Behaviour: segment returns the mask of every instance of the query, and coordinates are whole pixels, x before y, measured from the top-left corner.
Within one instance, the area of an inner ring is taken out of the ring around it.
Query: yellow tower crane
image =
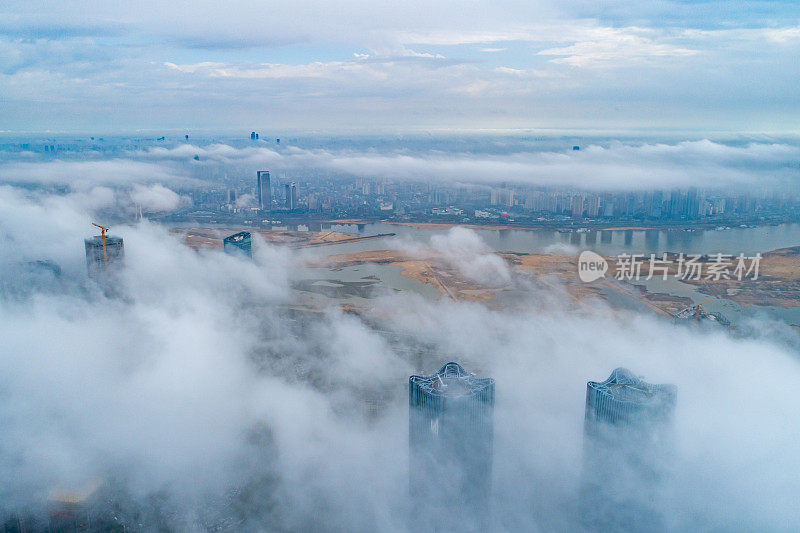
[[[100,228],[102,237],[103,255],[104,263],[108,264],[107,263],[106,240],[106,234],[110,229],[109,227],[105,227],[96,223],[92,223],[93,226]]]
[[[706,304],[717,298],[712,298],[710,299],[705,301],[701,303],[691,306],[695,308],[695,318],[699,323],[700,317],[701,306]]]

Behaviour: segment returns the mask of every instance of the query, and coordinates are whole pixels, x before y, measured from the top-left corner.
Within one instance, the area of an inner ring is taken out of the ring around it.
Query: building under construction
[[[229,236],[223,239],[223,247],[225,252],[231,254],[242,254],[248,257],[252,257],[251,238],[251,233],[243,231]]]
[[[105,280],[115,272],[121,264],[124,258],[124,246],[122,237],[106,235],[109,228],[101,226],[97,224],[93,224],[101,229],[101,235],[85,239],[85,247],[87,267],[89,276],[97,280]]]
[[[723,315],[717,312],[707,312],[703,306],[716,298],[712,298],[704,302],[687,307],[678,312],[673,315],[674,320],[676,324],[719,325],[727,327],[731,325],[730,321]]]
[[[423,530],[457,529],[464,531],[480,530],[488,524],[493,454],[493,415],[495,383],[491,378],[480,379],[467,372],[457,363],[449,362],[431,376],[410,376],[409,381],[409,418],[410,480],[413,520]]]
[[[672,385],[658,385],[647,383],[624,368],[616,368],[605,382],[587,382],[584,431],[584,458],[581,493],[583,519],[588,528],[594,530],[658,531],[664,527],[657,511],[661,479],[664,475],[671,450],[671,422],[676,402],[676,388]]]

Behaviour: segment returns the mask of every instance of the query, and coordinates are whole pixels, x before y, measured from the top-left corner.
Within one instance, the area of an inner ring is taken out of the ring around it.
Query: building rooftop
[[[251,238],[251,233],[243,231],[229,236],[223,239],[224,242],[235,243],[242,242]]]
[[[588,382],[588,388],[603,396],[617,402],[635,404],[643,406],[648,405],[659,405],[665,402],[674,402],[676,391],[673,385],[656,385],[648,383],[625,368],[617,368],[611,374],[608,379],[602,382]]]
[[[437,372],[429,376],[411,376],[409,381],[427,394],[438,396],[456,397],[463,396],[470,396],[479,394],[489,387],[494,386],[494,380],[490,378],[477,378],[474,374],[468,373],[460,364],[453,362],[448,362]]]

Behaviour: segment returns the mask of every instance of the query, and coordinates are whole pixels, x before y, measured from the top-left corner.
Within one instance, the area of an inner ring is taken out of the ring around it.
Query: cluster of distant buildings
[[[250,140],[253,141],[260,140],[260,134],[257,132],[253,131],[250,135]],[[280,138],[276,138],[275,141],[276,145],[280,145]]]
[[[732,191],[720,191],[695,187],[633,191],[592,191],[569,187],[537,186],[505,182],[490,176],[497,185],[444,182],[433,180],[399,180],[380,177],[356,177],[335,173],[316,172],[312,175],[297,173],[275,175],[266,170],[257,171],[255,180],[250,169],[205,164],[197,154],[191,172],[208,185],[180,190],[181,196],[191,198],[191,204],[163,217],[167,221],[187,220],[222,223],[256,223],[276,215],[281,219],[344,219],[353,218],[429,222],[546,224],[565,223],[647,222],[651,224],[690,224],[707,222],[719,224],[800,221],[800,189]],[[84,153],[125,154],[146,150],[166,142],[163,137],[144,139],[91,137],[87,139],[45,139],[0,144],[0,152],[38,152],[44,157],[81,157]],[[267,138],[253,130],[248,139],[238,139],[238,146],[269,144],[274,150],[282,147],[280,138]],[[189,142],[189,135],[184,135],[180,142]]]
[[[272,185],[269,171],[258,171],[257,175],[256,196],[259,210],[264,211],[271,211],[274,207],[273,202]],[[290,212],[299,208],[297,186],[295,182],[283,183],[284,192],[283,197],[284,202],[282,207]]]
[[[383,219],[407,221],[548,223],[634,221],[662,224],[720,223],[799,220],[800,216],[800,196],[789,192],[719,193],[694,187],[681,189],[599,193],[569,189],[503,185],[498,187],[360,178],[271,178],[269,170],[256,172],[255,183],[242,179],[237,187],[215,186],[183,193],[193,198],[193,212],[213,217],[218,221],[257,220],[276,216],[286,219],[342,218]],[[236,200],[245,196],[252,199],[248,204]]]

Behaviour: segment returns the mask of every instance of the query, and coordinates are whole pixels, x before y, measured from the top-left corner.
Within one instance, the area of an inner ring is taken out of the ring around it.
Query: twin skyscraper
[[[418,529],[428,531],[483,531],[491,528],[491,495],[494,429],[495,381],[490,378],[478,378],[453,361],[432,375],[409,377],[409,478],[412,501],[412,520]],[[675,386],[649,384],[625,369],[617,368],[606,381],[587,383],[584,434],[584,461],[579,502],[582,521],[589,530],[662,530],[663,522],[659,512],[658,491],[671,445],[669,437],[676,396]]]

